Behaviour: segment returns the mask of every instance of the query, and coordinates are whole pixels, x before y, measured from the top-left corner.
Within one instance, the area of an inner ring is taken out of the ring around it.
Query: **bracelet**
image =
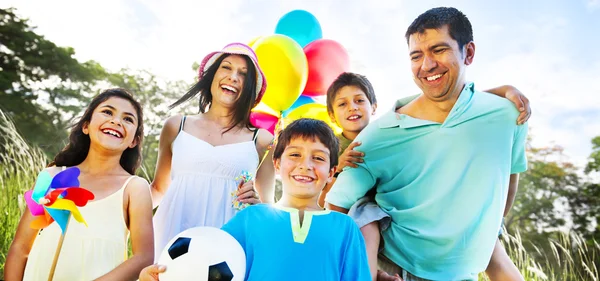
[[[337,178],[340,173],[341,172],[335,172],[333,176],[335,178]]]

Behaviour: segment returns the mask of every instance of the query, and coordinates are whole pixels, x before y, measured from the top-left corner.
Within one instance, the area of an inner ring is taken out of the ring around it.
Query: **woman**
[[[155,178],[151,185],[154,206],[160,205],[154,217],[155,233],[155,258],[159,257],[161,252],[169,240],[182,231],[192,227],[203,226],[221,227],[225,223],[237,212],[234,203],[256,204],[262,202],[272,202],[274,195],[274,170],[270,160],[264,165],[259,164],[273,138],[269,131],[256,129],[251,126],[249,119],[251,109],[258,104],[266,89],[266,80],[258,65],[256,55],[249,46],[239,43],[233,43],[226,46],[220,51],[208,54],[203,60],[199,69],[199,81],[180,99],[171,106],[174,107],[199,95],[200,105],[200,113],[196,115],[170,117],[166,122],[160,136],[158,157]],[[256,178],[246,182],[239,177],[247,172]]]

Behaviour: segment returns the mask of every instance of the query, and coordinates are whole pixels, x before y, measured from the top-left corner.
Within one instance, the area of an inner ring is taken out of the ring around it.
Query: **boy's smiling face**
[[[366,94],[359,87],[353,86],[343,86],[337,93],[333,102],[333,113],[330,113],[330,118],[346,132],[353,132],[358,133],[364,129],[369,123],[371,116],[375,114],[376,105],[371,104]]]
[[[315,137],[315,139],[293,138],[283,152],[280,159],[274,161],[276,172],[281,176],[283,192],[291,197],[299,199],[308,199],[313,198],[317,199],[322,190],[328,182],[331,182],[334,173],[334,169],[330,167],[330,152],[328,148]]]

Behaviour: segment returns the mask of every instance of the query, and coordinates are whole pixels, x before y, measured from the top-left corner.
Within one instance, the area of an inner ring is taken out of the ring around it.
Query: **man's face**
[[[462,52],[455,40],[450,37],[447,25],[439,29],[426,29],[424,33],[415,33],[409,36],[409,51],[413,76],[416,84],[422,90],[424,95],[431,100],[436,101],[443,101],[456,96],[461,92],[465,81],[464,74],[467,65],[471,63],[474,55],[475,47],[473,42],[470,42],[464,46]]]

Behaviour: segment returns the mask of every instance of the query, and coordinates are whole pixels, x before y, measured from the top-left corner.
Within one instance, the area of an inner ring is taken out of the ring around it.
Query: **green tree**
[[[109,83],[116,87],[124,88],[131,92],[141,104],[144,110],[144,123],[145,129],[144,140],[142,149],[143,157],[142,169],[138,172],[148,180],[152,180],[154,173],[158,152],[158,140],[165,120],[170,116],[180,113],[184,113],[189,114],[198,112],[198,103],[189,102],[182,106],[169,110],[169,105],[176,101],[186,92],[190,85],[183,81],[168,81],[157,77],[153,74],[144,70],[123,69],[117,73],[111,74],[108,79]]]
[[[600,241],[600,183],[592,177],[588,177],[587,181],[575,192],[571,193],[568,199],[571,207],[571,216],[573,220],[574,228],[577,232],[582,234],[590,244],[594,241]],[[592,152],[589,158],[589,161],[586,166],[584,172],[589,176],[593,173],[600,172],[600,136],[592,139]]]
[[[66,136],[66,129],[72,118],[78,114],[92,95],[95,84],[106,76],[106,72],[97,62],[91,61],[81,63],[74,58],[75,50],[69,47],[60,47],[35,32],[35,28],[30,25],[27,19],[22,19],[15,14],[15,8],[0,9],[0,105],[5,113],[16,123],[17,129],[30,143],[42,147],[47,155],[53,155],[64,145],[63,141]]]
[[[505,222],[506,227],[510,231],[514,230],[518,228],[522,233],[541,233],[554,230],[564,226],[566,222],[564,216],[566,212],[556,209],[560,203],[571,190],[575,190],[579,185],[579,179],[576,167],[568,161],[564,161],[563,148],[557,146],[542,148],[533,148],[529,145],[528,154],[528,170],[524,173],[520,175],[519,188],[513,207]]]

